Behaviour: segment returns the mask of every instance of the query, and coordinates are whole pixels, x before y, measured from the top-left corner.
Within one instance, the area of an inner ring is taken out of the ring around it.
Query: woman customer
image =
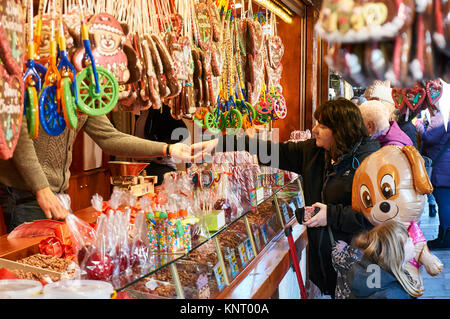
[[[373,227],[362,214],[354,213],[351,208],[352,183],[354,174],[359,164],[369,155],[379,149],[379,143],[375,140],[371,139],[364,124],[359,108],[349,100],[341,98],[325,102],[313,113],[316,121],[312,132],[316,137],[305,141],[277,143],[251,139],[247,136],[222,136],[213,140],[192,145],[195,154],[201,151],[207,154],[217,151],[231,151],[244,149],[257,156],[260,164],[266,165],[297,173],[302,176],[305,205],[319,207],[320,211],[316,215],[306,222],[309,245],[309,276],[313,283],[318,286],[323,293],[334,297],[336,281],[336,274],[331,261],[331,243],[326,226],[329,226],[336,240],[341,240],[350,243],[354,235]],[[266,149],[272,155],[268,158],[264,158],[263,153]]]
[[[349,298],[355,298],[386,299],[405,299],[416,298],[422,295],[424,291],[423,286],[415,281],[407,271],[404,266],[415,256],[414,244],[408,233],[407,229],[399,222],[394,220],[390,220],[376,226],[371,230],[360,235],[355,238],[351,248],[355,248],[362,253],[362,259],[355,261],[350,265],[346,278],[346,286],[349,290]]]

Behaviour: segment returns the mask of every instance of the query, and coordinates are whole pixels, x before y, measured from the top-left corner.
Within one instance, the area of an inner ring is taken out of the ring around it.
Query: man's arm
[[[191,150],[188,145],[181,143],[173,144],[169,147],[167,143],[151,141],[123,133],[116,129],[105,115],[103,116],[89,116],[83,128],[86,133],[95,141],[104,152],[111,155],[135,158],[142,158],[171,156],[179,160],[191,163],[194,158],[191,154]]]

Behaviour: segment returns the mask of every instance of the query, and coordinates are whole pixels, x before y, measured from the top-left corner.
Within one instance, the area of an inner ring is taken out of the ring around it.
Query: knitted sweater
[[[97,116],[79,115],[77,129],[66,128],[60,136],[50,136],[40,127],[37,140],[31,140],[28,135],[27,122],[24,115],[19,139],[13,157],[8,160],[0,160],[0,184],[11,187],[35,192],[48,186],[55,192],[65,191],[69,185],[70,172],[69,168],[72,162],[72,150],[77,134],[82,129],[95,141],[104,152],[111,155],[138,158],[146,158],[154,156],[163,156],[166,143],[155,142],[142,139],[120,132],[114,127],[106,116]]]

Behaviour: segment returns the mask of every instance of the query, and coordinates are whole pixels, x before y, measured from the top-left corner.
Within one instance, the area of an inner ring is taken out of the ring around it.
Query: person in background
[[[390,116],[389,109],[381,101],[375,100],[371,100],[361,104],[359,107],[365,124],[371,137],[379,141],[381,147],[388,145],[396,145],[400,146],[409,145],[413,145],[411,140],[398,126],[397,122],[389,120]]]
[[[421,134],[418,133],[418,148],[424,160],[425,165],[427,173],[431,181],[432,171],[432,159],[427,156],[423,154],[423,143]],[[428,110],[422,110],[419,114],[414,122],[415,128],[419,125],[423,125],[424,127],[428,126],[429,122],[430,114]],[[435,199],[433,193],[427,194],[428,208],[428,213],[430,217],[436,217],[437,213],[437,204]]]
[[[431,181],[434,189],[433,194],[438,207],[439,223],[438,238],[427,242],[429,249],[446,249],[450,248],[450,161],[450,131],[445,129],[443,118],[442,114],[438,111],[430,117],[430,122],[424,121],[416,121],[417,132],[421,135],[423,146],[422,150],[424,155],[432,159],[432,168]]]
[[[247,136],[220,136],[209,141],[193,144],[192,149],[195,154],[202,152],[207,155],[217,151],[240,151],[245,150],[258,156],[260,164],[279,168],[285,170],[294,172],[302,176],[305,206],[313,206],[321,209],[317,214],[304,223],[296,211],[296,217],[299,223],[303,223],[307,228],[309,251],[308,262],[309,278],[324,294],[334,297],[335,292],[337,275],[331,261],[331,253],[332,245],[329,230],[333,233],[333,238],[350,243],[354,235],[374,227],[362,214],[354,212],[351,207],[353,176],[359,164],[368,156],[379,149],[378,141],[371,139],[364,124],[360,110],[354,103],[347,99],[339,98],[335,100],[327,101],[317,108],[314,114],[316,121],[312,131],[314,138],[303,141],[281,143],[252,139]],[[264,153],[261,149],[268,150],[269,154],[275,152],[267,159],[263,158]]]
[[[405,268],[406,263],[413,259],[415,255],[414,245],[406,228],[400,222],[393,220],[389,220],[378,225],[371,230],[361,234],[353,239],[352,245],[344,248],[349,252],[354,253],[359,250],[360,259],[358,258],[352,260],[350,265],[340,266],[348,270],[345,279],[347,289],[346,293],[349,298],[380,299],[408,299],[420,297],[423,293],[424,289],[422,285],[414,280]],[[345,263],[348,259],[334,259],[335,262],[341,262]]]
[[[161,109],[155,109],[151,108],[143,112],[136,118],[135,136],[152,141],[162,142],[170,144],[181,143],[187,138],[189,137],[189,132],[183,120],[176,120],[171,115],[170,107],[164,104]],[[173,157],[155,157],[147,159],[138,159],[151,163],[145,168],[147,176],[156,176],[159,177],[155,186],[161,185],[163,181],[165,173],[175,171],[177,170],[176,164]]]
[[[399,110],[396,109],[394,101],[392,98],[392,89],[389,81],[383,81],[377,80],[365,90],[364,95],[368,100],[378,100],[382,103],[388,108],[390,116],[389,120],[397,122],[400,129],[409,137],[413,144],[412,145],[417,148],[417,134],[416,129],[412,121],[417,114],[410,113],[407,120],[406,115],[402,115]]]
[[[353,96],[351,99],[351,101],[357,105],[361,105],[363,103],[367,101],[367,99],[363,94],[365,89],[357,87],[359,88],[353,88]]]

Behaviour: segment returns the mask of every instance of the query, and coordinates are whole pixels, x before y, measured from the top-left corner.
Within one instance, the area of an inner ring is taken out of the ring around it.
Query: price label
[[[220,262],[214,267],[214,272],[215,276],[218,286],[219,290],[222,290],[225,285],[225,282],[224,273],[221,265]]]
[[[256,188],[255,190],[251,190],[249,194],[250,204],[251,207],[254,208],[257,206],[257,195]]]
[[[233,251],[228,257],[228,261],[230,266],[231,272],[232,277],[236,276],[238,274],[239,270],[238,264],[236,258],[236,254],[235,256],[234,249]]]
[[[268,242],[267,229],[266,225],[262,225],[261,228],[261,232],[263,239],[265,245]]]
[[[256,195],[257,201],[257,205],[261,204],[264,200],[264,188],[262,187],[260,187],[256,189]]]
[[[248,260],[247,251],[246,253],[245,241],[238,246],[238,250],[240,257],[242,265],[245,266],[247,264]]]
[[[196,284],[198,293],[199,299],[209,299],[210,297],[210,291],[208,283],[208,278],[206,274],[201,274],[197,279],[197,280]]]
[[[300,208],[304,206],[303,199],[303,198],[301,194],[298,194],[296,198],[297,209],[298,208]]]
[[[259,176],[258,174],[257,185],[258,188],[263,186],[264,174],[260,174]]]
[[[289,219],[289,215],[286,203],[284,201],[282,204],[283,215],[286,223],[288,222],[290,218]]]
[[[273,230],[271,225],[272,219],[268,219],[265,224],[268,237],[268,238],[272,236],[273,236]],[[274,217],[276,217],[275,215]]]
[[[249,260],[253,259],[255,255],[254,256],[253,248],[252,248],[250,239],[249,238],[244,241],[248,260]]]
[[[294,202],[295,201],[291,201],[289,205],[290,205],[290,207],[292,210],[292,215],[295,216],[295,212],[297,208]]]
[[[254,231],[254,235],[256,247],[259,252],[261,250],[260,239],[260,233],[259,229],[255,229]]]

